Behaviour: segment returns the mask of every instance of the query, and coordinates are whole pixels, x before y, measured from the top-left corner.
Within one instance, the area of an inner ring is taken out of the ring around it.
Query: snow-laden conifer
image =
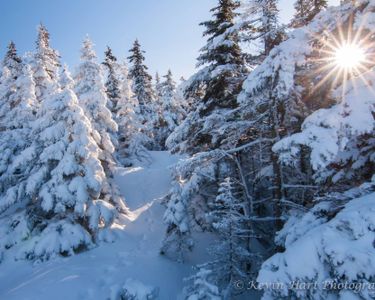
[[[78,97],[79,102],[92,125],[93,129],[91,135],[101,150],[99,154],[100,161],[106,175],[103,188],[101,191],[101,198],[112,203],[122,212],[126,212],[126,207],[120,195],[117,187],[113,179],[113,173],[115,164],[114,155],[115,149],[112,138],[118,130],[118,126],[112,117],[111,111],[107,107],[108,100],[105,89],[101,67],[97,61],[91,40],[87,37],[84,41],[81,51],[81,62],[75,75],[75,85],[74,90]]]
[[[278,6],[279,2],[278,0],[243,0],[241,7],[241,15],[237,25],[238,27],[243,29],[242,40],[250,44],[252,49],[256,50],[259,46],[259,42],[262,48],[258,51],[255,51],[252,55],[252,59],[249,63],[254,66],[258,62],[257,55],[261,57],[260,61],[271,52],[271,50],[283,40],[284,36],[283,29],[279,21],[279,10]]]
[[[123,165],[127,166],[132,164],[134,160],[143,160],[148,159],[147,151],[146,147],[152,143],[149,137],[145,133],[145,129],[140,116],[138,102],[131,88],[132,83],[128,75],[128,68],[125,62],[120,65],[119,88],[120,86],[120,98],[117,105],[118,109],[116,116],[116,120],[118,124],[119,128],[118,134],[119,138],[119,144],[117,153],[119,160]]]
[[[216,274],[212,271],[205,268],[205,265],[203,265],[198,267],[198,270],[196,274],[186,279],[190,284],[184,290],[184,295],[185,299],[190,300],[197,300],[195,299],[204,300],[221,300],[222,298],[219,291],[218,287],[214,283],[215,276]]]
[[[131,65],[129,73],[129,76],[132,81],[133,86],[133,90],[138,100],[140,111],[146,121],[144,122],[151,121],[147,118],[155,118],[155,110],[154,103],[155,97],[154,92],[152,86],[152,78],[148,72],[148,68],[145,64],[145,60],[144,53],[138,40],[136,40],[133,45],[133,48],[130,49],[131,56],[128,58]]]
[[[17,74],[15,81],[13,76],[14,84],[12,87],[13,92],[1,107],[1,111],[2,115],[1,120],[0,149],[2,154],[0,158],[0,191],[1,195],[0,208],[0,214],[16,203],[29,199],[25,191],[25,179],[29,176],[32,166],[28,164],[27,159],[30,153],[27,149],[32,144],[32,137],[31,130],[32,122],[35,118],[35,112],[37,105],[37,101],[35,95],[35,85],[32,72],[29,65],[24,65],[22,69]],[[3,78],[8,72],[5,68],[3,72]]]
[[[73,84],[66,70],[62,75],[62,85],[42,101],[32,124],[30,135],[32,139],[31,145],[16,156],[11,165],[12,169],[27,166],[28,176],[20,179],[17,184],[18,194],[23,191],[23,207],[21,211],[7,219],[11,226],[5,229],[8,235],[16,234],[20,230],[22,236],[14,236],[11,240],[5,236],[1,247],[9,248],[21,242],[17,256],[30,259],[46,259],[57,254],[70,254],[88,247],[101,238],[103,232],[112,226],[115,215],[116,208],[111,205],[107,199],[101,197],[106,177],[99,158],[101,151],[92,137],[93,128],[78,103],[78,99],[72,90]],[[26,222],[13,222],[20,214],[24,217]]]
[[[157,142],[161,149],[166,149],[166,141],[169,136],[180,123],[183,119],[185,114],[184,110],[181,104],[181,100],[178,95],[176,89],[176,83],[174,82],[172,72],[169,70],[167,74],[164,76],[164,81],[158,84],[159,94],[158,103],[159,120],[157,124],[156,137]]]
[[[328,2],[325,0],[297,0],[294,5],[295,11],[294,15],[291,21],[290,25],[295,28],[308,25],[317,14],[323,10],[328,7]]]
[[[117,58],[113,55],[111,47],[107,47],[105,54],[105,59],[103,64],[106,68],[107,73],[105,85],[108,98],[108,105],[113,114],[116,115],[118,108],[117,106],[119,99],[121,96],[119,77],[120,76],[119,71],[120,66],[118,62],[117,63]]]
[[[38,101],[41,102],[44,98],[49,96],[57,87],[58,75],[59,67],[61,66],[59,61],[60,57],[58,52],[50,46],[50,35],[46,27],[41,24],[38,28],[38,35],[36,43],[36,49],[34,53],[30,53],[26,60],[31,66],[33,73],[36,86],[36,96]],[[53,81],[54,85],[49,84]]]
[[[6,67],[12,73],[14,77],[16,77],[18,72],[20,72],[22,67],[22,60],[20,56],[18,55],[15,43],[12,40],[8,45],[6,53],[2,63],[2,67]]]

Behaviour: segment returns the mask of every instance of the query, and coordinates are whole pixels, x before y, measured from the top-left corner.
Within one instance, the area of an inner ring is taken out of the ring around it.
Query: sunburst
[[[348,71],[351,72],[359,68],[366,61],[366,57],[364,49],[355,44],[346,43],[342,45],[335,51],[335,57],[334,57],[336,65],[340,68]]]
[[[374,54],[375,47],[373,34],[365,30],[363,26],[359,26],[355,31],[351,26],[338,26],[336,31],[332,32],[326,32],[321,36],[325,37],[320,39],[322,47],[319,51],[319,58],[315,62],[320,66],[317,70],[317,76],[321,77],[314,89],[316,90],[320,88],[325,84],[330,84],[332,88],[342,86],[342,92],[345,93],[346,87],[349,80],[356,84],[354,79],[359,78],[363,79],[363,74],[370,70],[375,65]]]

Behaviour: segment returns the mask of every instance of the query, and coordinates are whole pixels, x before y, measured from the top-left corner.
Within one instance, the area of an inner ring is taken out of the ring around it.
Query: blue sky
[[[0,0],[0,55],[3,56],[9,40],[14,40],[20,52],[33,50],[36,34],[36,27],[42,21],[51,32],[52,46],[60,51],[62,61],[68,63],[72,68],[79,62],[79,50],[83,37],[88,33],[96,45],[96,50],[100,59],[107,44],[112,47],[116,56],[122,59],[126,58],[133,41],[138,38],[146,51],[146,61],[152,74],[158,71],[162,74],[166,73],[167,69],[171,68],[177,79],[182,75],[186,77],[193,73],[199,49],[205,44],[201,34],[203,29],[197,24],[210,18],[209,9],[216,5],[216,0]],[[293,0],[280,0],[281,21],[286,22],[293,13]],[[330,4],[337,4],[340,0],[330,0]]]

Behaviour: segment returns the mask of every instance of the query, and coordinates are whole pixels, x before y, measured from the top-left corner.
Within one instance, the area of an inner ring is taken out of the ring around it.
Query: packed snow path
[[[127,168],[121,168],[117,170],[116,180],[124,196],[131,211],[130,216],[124,221],[124,225],[116,230],[116,238],[114,243],[105,243],[94,249],[72,257],[54,259],[46,263],[34,264],[25,261],[15,262],[8,261],[0,265],[0,299],[14,300],[85,299],[116,299],[115,295],[126,281],[140,282],[145,285],[159,288],[159,299],[177,299],[183,287],[183,278],[191,272],[191,266],[173,262],[159,255],[159,249],[166,230],[162,220],[164,208],[159,202],[169,190],[171,180],[169,167],[175,163],[178,158],[165,152],[150,152],[151,159],[149,164]]]

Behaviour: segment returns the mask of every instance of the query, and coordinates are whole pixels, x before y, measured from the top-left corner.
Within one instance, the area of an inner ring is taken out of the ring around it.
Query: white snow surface
[[[117,168],[115,178],[131,211],[129,217],[123,219],[122,225],[115,229],[116,238],[113,243],[102,243],[97,247],[89,251],[66,258],[60,257],[41,263],[33,263],[29,261],[21,261],[5,260],[0,266],[0,299],[15,300],[40,300],[49,299],[60,300],[109,299],[118,300],[120,294],[131,286],[132,293],[138,293],[140,300],[148,290],[158,291],[158,299],[173,300],[179,299],[184,283],[183,279],[193,273],[192,266],[205,260],[204,253],[196,253],[191,256],[189,262],[184,264],[178,263],[159,255],[160,246],[165,233],[165,226],[163,222],[164,207],[160,204],[161,200],[168,192],[171,180],[170,167],[178,161],[179,157],[165,152],[150,152],[150,162],[146,165],[139,164],[130,168]]]

